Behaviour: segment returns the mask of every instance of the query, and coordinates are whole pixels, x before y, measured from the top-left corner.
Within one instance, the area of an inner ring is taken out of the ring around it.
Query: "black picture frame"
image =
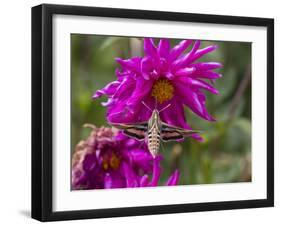
[[[267,207],[274,206],[274,19],[230,16],[196,14],[170,12],[135,10],[127,9],[74,6],[43,4],[32,8],[32,218],[42,221],[71,220],[75,219],[98,218],[142,215],[176,213],[185,212],[236,209],[248,208]],[[220,24],[227,25],[236,25],[259,26],[267,28],[267,134],[267,198],[265,199],[217,202],[186,204],[173,204],[169,205],[103,209],[65,211],[61,212],[53,212],[52,207],[53,196],[52,191],[52,134],[53,89],[52,68],[52,19],[54,14],[75,15],[119,18],[190,22]]]

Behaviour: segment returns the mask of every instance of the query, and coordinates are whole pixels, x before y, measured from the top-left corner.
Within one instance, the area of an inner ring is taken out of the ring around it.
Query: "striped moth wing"
[[[148,130],[148,123],[146,122],[143,122],[139,123],[134,123],[130,124],[124,123],[111,123],[109,124],[119,129],[123,130],[123,133],[129,136],[138,140],[142,140],[145,139],[147,128]]]
[[[182,128],[170,125],[166,123],[162,122],[161,125],[161,139],[165,142],[169,141],[173,141],[183,139],[192,135],[195,134],[199,133],[201,131],[190,130],[186,130]]]

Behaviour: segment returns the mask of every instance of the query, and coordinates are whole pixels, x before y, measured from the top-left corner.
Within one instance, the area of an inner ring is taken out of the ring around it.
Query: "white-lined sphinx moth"
[[[135,123],[109,123],[113,126],[119,129],[123,130],[123,133],[131,137],[135,138],[139,140],[143,140],[147,137],[148,144],[148,148],[153,157],[157,155],[160,145],[160,140],[165,142],[169,141],[182,139],[190,136],[194,134],[199,133],[199,131],[192,130],[188,130],[168,124],[164,122],[160,119],[160,112],[166,109],[169,105],[165,107],[159,111],[156,108],[152,111],[144,102],[143,104],[153,112],[149,120],[145,122]]]

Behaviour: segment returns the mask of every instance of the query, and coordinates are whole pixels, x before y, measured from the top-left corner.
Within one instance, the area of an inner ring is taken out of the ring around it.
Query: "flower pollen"
[[[174,88],[170,81],[169,81],[166,79],[161,78],[156,81],[153,86],[151,96],[152,96],[161,104],[164,102],[169,100],[172,99],[174,92]]]
[[[120,163],[120,159],[117,157],[115,153],[112,153],[110,157],[107,156],[109,155],[104,155],[103,157],[102,166],[104,170],[112,169],[115,170],[119,168]]]
[[[115,170],[119,168],[120,163],[120,159],[114,154],[111,156],[110,163],[109,161],[111,168]]]

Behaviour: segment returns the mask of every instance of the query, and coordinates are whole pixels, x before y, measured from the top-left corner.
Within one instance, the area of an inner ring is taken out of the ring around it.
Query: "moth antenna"
[[[152,109],[146,104],[145,103],[143,100],[142,103],[145,107],[147,107],[152,113]]]
[[[171,104],[169,104],[163,108],[159,111],[159,113],[171,106]]]

